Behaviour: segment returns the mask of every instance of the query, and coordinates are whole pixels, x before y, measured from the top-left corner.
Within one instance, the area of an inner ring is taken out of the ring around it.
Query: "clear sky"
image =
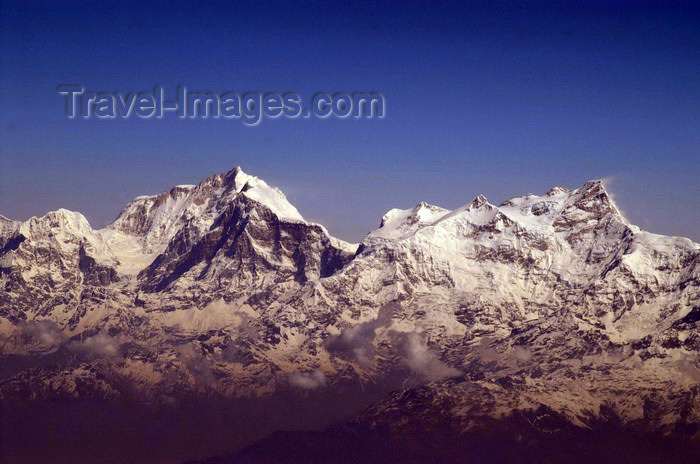
[[[176,184],[191,183],[237,166],[280,187],[306,218],[325,224],[335,236],[356,242],[377,224],[388,208],[409,208],[421,201],[455,209],[481,193],[497,204],[512,196],[545,192],[555,185],[575,188],[592,178],[610,178],[615,199],[631,221],[652,232],[700,238],[700,9],[697,2],[615,3],[613,7],[600,2],[517,3],[363,2],[276,3],[208,2],[19,2],[4,0],[2,4],[0,39],[0,214],[20,220],[62,207],[83,212],[95,228],[104,227],[133,196],[163,192]],[[157,84],[173,90],[178,84],[210,92],[292,91],[306,97],[318,92],[379,91],[387,98],[384,120],[265,120],[257,127],[247,127],[235,120],[126,119],[122,120],[66,119],[58,84],[81,84],[90,90],[127,93],[149,91]]]

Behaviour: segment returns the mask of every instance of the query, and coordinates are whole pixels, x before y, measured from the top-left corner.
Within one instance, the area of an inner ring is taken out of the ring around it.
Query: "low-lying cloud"
[[[122,359],[120,351],[120,345],[117,339],[106,334],[98,334],[79,341],[73,341],[67,346],[73,351],[78,352],[92,357],[112,359],[113,360],[118,360]]]
[[[514,345],[502,351],[497,350],[495,346],[497,339],[490,337],[483,337],[480,342],[475,348],[476,353],[481,362],[488,363],[494,362],[512,366],[528,362],[532,359],[532,351],[527,345]]]
[[[399,307],[397,303],[389,303],[380,308],[377,318],[370,321],[345,328],[340,334],[329,338],[324,347],[330,352],[340,357],[353,360],[365,367],[371,366],[374,362],[376,354],[376,350],[373,343],[375,339],[377,330],[389,326],[393,315]]]
[[[178,356],[186,368],[193,377],[205,385],[211,387],[215,387],[216,381],[212,367],[212,361],[199,352],[190,344],[186,344],[177,347],[176,350]]]
[[[408,333],[403,338],[403,342],[401,346],[402,356],[402,360],[412,371],[420,376],[425,380],[432,381],[461,374],[458,370],[449,366],[440,360],[434,352],[429,349],[423,337],[417,333]]]
[[[338,356],[358,362],[361,366],[368,367],[374,365],[376,354],[376,349],[374,343],[378,330],[389,328],[393,316],[400,308],[399,303],[390,303],[381,307],[376,319],[346,328],[339,334],[329,339],[325,346],[328,351]],[[413,332],[409,333],[390,331],[390,338],[394,346],[398,351],[402,363],[409,368],[423,380],[431,381],[460,374],[460,372],[441,361],[435,353],[430,350],[421,334]]]
[[[18,348],[20,352],[24,351],[24,346],[37,343],[45,350],[56,349],[66,341],[66,337],[58,326],[53,321],[45,320],[32,320],[34,321],[22,322],[17,326],[19,332],[18,334],[20,339]]]
[[[293,387],[303,390],[312,390],[327,386],[327,380],[325,375],[321,370],[317,369],[307,373],[291,373],[288,377],[289,384]]]

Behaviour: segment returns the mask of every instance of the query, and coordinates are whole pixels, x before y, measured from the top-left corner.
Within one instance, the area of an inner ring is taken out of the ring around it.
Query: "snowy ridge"
[[[368,236],[395,239],[404,239],[422,229],[431,227],[454,218],[476,225],[485,225],[504,216],[524,228],[545,233],[556,232],[557,223],[568,214],[573,217],[596,219],[603,218],[586,216],[586,212],[613,216],[619,221],[629,225],[621,214],[604,188],[602,181],[591,181],[573,192],[560,187],[555,187],[544,196],[528,195],[505,201],[498,207],[490,203],[482,194],[464,206],[452,211],[443,208],[422,203],[409,210],[393,209],[384,216],[379,229]]]

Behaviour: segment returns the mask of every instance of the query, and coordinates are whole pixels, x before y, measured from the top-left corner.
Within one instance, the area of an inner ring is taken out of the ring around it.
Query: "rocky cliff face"
[[[4,403],[51,398],[129,399],[147,404],[168,404],[188,395],[223,398],[267,396],[282,390],[321,391],[355,383],[388,383],[410,387],[427,384],[418,397],[409,392],[376,405],[371,423],[394,417],[390,411],[445,403],[444,414],[460,431],[493,420],[545,410],[573,428],[588,429],[608,419],[642,431],[697,437],[700,414],[698,395],[700,336],[700,246],[687,239],[650,234],[625,221],[601,182],[592,181],[573,191],[557,187],[542,196],[528,195],[495,206],[482,196],[453,211],[422,203],[409,210],[390,210],[358,247],[331,237],[322,226],[305,221],[280,191],[238,169],[211,177],[194,186],[178,186],[161,195],[135,198],[109,227],[94,231],[81,214],[62,210],[21,223],[0,217],[0,327],[3,357],[35,360],[5,369],[0,389]]]

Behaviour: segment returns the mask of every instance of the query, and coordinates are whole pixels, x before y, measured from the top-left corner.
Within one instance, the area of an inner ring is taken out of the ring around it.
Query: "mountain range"
[[[83,460],[94,451],[105,462],[165,462],[219,455],[205,462],[389,462],[469,462],[641,462],[656,462],[678,456],[700,460],[700,245],[684,238],[660,236],[627,222],[600,181],[591,181],[572,191],[558,186],[541,195],[529,194],[494,205],[481,195],[454,211],[423,203],[407,210],[391,209],[358,245],[333,238],[323,226],[305,220],[279,190],[238,168],[158,195],[136,197],[106,229],[94,230],[82,214],[62,209],[22,222],[0,217],[0,403],[5,411],[1,443],[10,462]],[[219,417],[214,431],[201,431],[203,437],[217,437],[218,447],[206,441],[149,454],[149,440],[121,456],[119,446],[90,451],[83,444],[123,435],[110,429],[94,436],[66,418],[51,424],[74,424],[60,440],[44,418],[71,414],[83,405],[92,405],[84,417],[95,417],[95,410],[139,411],[159,417],[162,424],[181,413],[190,424],[208,424],[208,417]],[[46,447],[31,447],[30,434],[46,434]],[[226,422],[213,412],[228,408],[241,414]],[[56,447],[75,442],[69,453],[56,452]],[[220,441],[232,429],[241,440]]]

